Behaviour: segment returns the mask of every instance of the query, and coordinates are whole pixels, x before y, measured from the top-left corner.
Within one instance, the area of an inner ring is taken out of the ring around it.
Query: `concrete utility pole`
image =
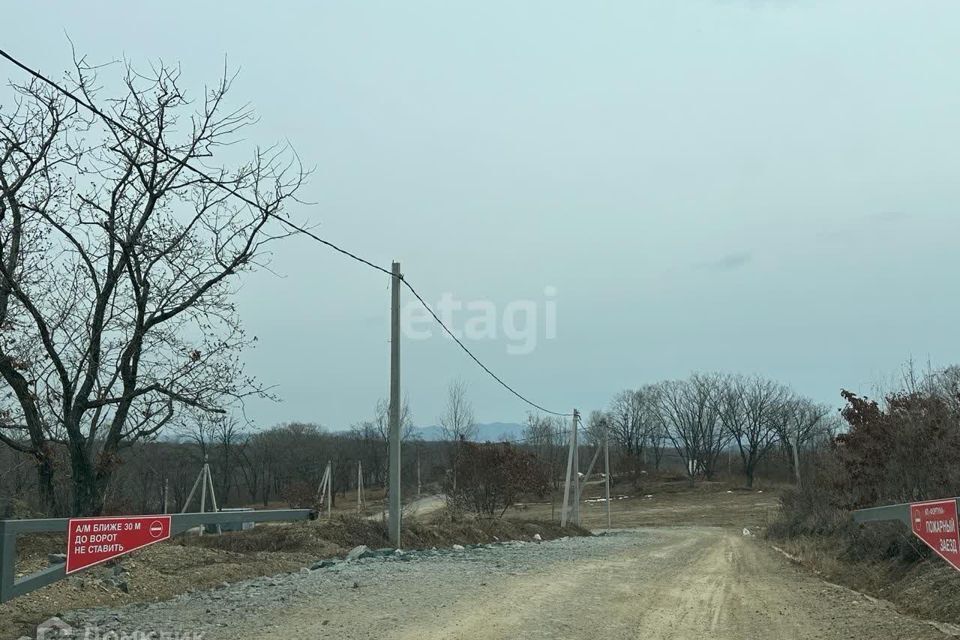
[[[326,509],[328,522],[331,519],[332,499],[332,463],[328,461],[325,472],[326,482]]]
[[[391,342],[390,375],[389,431],[389,521],[388,528],[391,540],[396,548],[401,548],[401,449],[401,436],[400,413],[401,408],[400,387],[400,292],[401,280],[400,263],[392,262],[391,310]]]
[[[578,416],[576,408],[573,413],[568,455],[567,467],[564,488],[564,493],[563,502],[561,510],[561,527],[567,526],[571,482],[572,478],[579,485],[579,478],[574,469],[574,450],[576,445],[577,419]]]
[[[579,526],[581,524],[580,511],[581,485],[579,475],[579,448],[577,423],[579,422],[579,414],[575,409],[574,414],[573,449],[573,465],[575,482],[574,489],[573,518],[574,522]]]
[[[206,456],[205,456],[203,466],[182,508],[181,513],[186,513],[195,494],[198,487],[201,487],[200,506],[200,513],[206,513],[206,501],[207,489],[209,485],[213,509],[214,512],[218,512],[212,476]],[[205,525],[201,525],[199,535],[203,535]],[[221,533],[221,527],[217,523],[217,534]]]
[[[605,419],[604,423],[605,429],[604,446],[605,468],[605,488],[606,506],[607,528],[608,532],[611,528],[611,519],[610,474],[609,451],[609,424]]]
[[[358,461],[357,476],[357,513],[360,514],[365,506],[363,480],[362,461]]]

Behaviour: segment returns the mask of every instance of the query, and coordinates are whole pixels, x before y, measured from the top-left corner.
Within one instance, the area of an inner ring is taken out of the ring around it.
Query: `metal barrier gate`
[[[859,524],[870,522],[889,521],[899,520],[909,527],[911,526],[910,513],[911,502],[891,505],[861,509],[853,511],[853,520]]]
[[[936,554],[956,569],[960,571],[960,519],[958,505],[960,498],[952,497],[941,499],[929,500],[856,510],[853,514],[853,520],[859,524],[882,521],[899,521],[908,527],[913,535],[920,540]]]
[[[18,535],[32,533],[67,533],[69,518],[53,518],[28,520],[0,520],[0,604],[62,579],[66,576],[65,564],[54,565],[20,578],[16,579],[16,541]],[[251,522],[296,521],[317,519],[317,512],[309,509],[290,509],[237,512],[214,512],[171,514],[170,535],[182,533],[197,526]]]

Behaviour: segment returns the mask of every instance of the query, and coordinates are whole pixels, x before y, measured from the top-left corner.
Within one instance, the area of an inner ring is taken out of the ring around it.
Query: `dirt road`
[[[446,504],[446,495],[442,494],[435,494],[418,498],[407,504],[402,507],[403,518],[422,518],[441,510]],[[384,511],[367,516],[367,520],[386,520],[387,516],[386,512]]]
[[[72,621],[120,630],[201,630],[206,638],[250,638],[309,637],[422,639],[461,638],[641,638],[645,640],[881,638],[921,639],[946,637],[940,630],[798,570],[762,542],[716,527],[644,529],[588,539],[565,539],[538,545],[530,543],[415,555],[406,561],[373,559],[242,584],[135,609],[91,611]]]

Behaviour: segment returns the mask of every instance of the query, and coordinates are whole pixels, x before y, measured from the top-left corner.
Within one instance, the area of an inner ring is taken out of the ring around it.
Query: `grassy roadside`
[[[852,558],[847,542],[838,536],[823,537],[806,535],[787,539],[771,539],[770,542],[798,560],[800,565],[828,581],[843,585],[872,597],[890,602],[900,611],[921,618],[960,625],[960,575],[944,561],[935,557],[911,560],[900,558],[876,559]],[[904,537],[911,535],[904,529]]]

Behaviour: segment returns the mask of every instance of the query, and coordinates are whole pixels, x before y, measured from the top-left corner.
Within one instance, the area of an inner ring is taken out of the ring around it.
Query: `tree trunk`
[[[54,517],[61,515],[61,510],[57,499],[54,482],[55,474],[55,470],[52,457],[47,451],[38,455],[36,464],[38,492],[40,500],[41,510],[49,516]]]
[[[793,455],[793,464],[796,477],[796,484],[799,489],[801,486],[801,474],[800,470],[798,448],[799,446],[798,437],[793,443],[792,451]]]
[[[73,502],[72,515],[77,516],[100,516],[104,507],[105,488],[110,476],[110,472],[105,470],[98,470],[89,458],[89,454],[81,449],[83,445],[76,445],[75,450],[71,452],[72,484]]]

